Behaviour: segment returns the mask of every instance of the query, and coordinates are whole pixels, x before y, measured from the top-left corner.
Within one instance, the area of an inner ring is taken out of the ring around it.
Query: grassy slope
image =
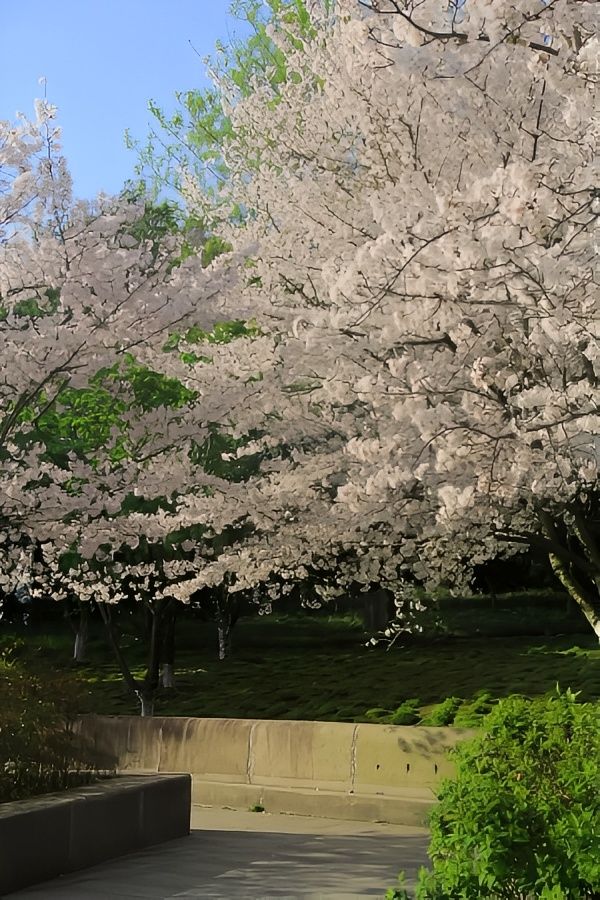
[[[234,635],[234,657],[219,663],[213,626],[184,619],[179,624],[176,690],[160,694],[155,713],[169,715],[311,719],[349,721],[365,719],[365,710],[375,707],[396,708],[405,698],[418,697],[424,709],[452,694],[468,700],[483,689],[498,697],[517,692],[532,696],[553,690],[557,683],[581,692],[582,699],[600,699],[600,650],[593,636],[468,638],[374,649],[364,647],[365,637],[359,624],[351,619],[282,619],[265,617],[241,620]],[[121,714],[137,713],[137,703],[125,694],[121,679],[99,631],[90,644],[90,663],[77,671],[85,686],[84,711]],[[70,669],[70,637],[65,631],[47,636],[29,635],[22,652],[31,667],[56,670]],[[142,670],[144,657],[140,643],[132,635],[125,640],[128,655]]]

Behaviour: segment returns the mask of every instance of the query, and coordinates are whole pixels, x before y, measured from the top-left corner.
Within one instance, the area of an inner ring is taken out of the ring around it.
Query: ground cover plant
[[[158,692],[155,713],[165,715],[276,718],[333,721],[390,721],[400,708],[418,709],[418,715],[406,718],[414,722],[423,719],[430,725],[458,723],[467,727],[489,710],[489,701],[518,692],[534,697],[553,689],[557,683],[581,692],[582,700],[600,700],[600,649],[592,635],[541,637],[475,637],[432,641],[414,639],[402,645],[396,642],[390,649],[365,647],[366,635],[359,619],[351,616],[272,616],[243,617],[236,627],[235,652],[230,659],[219,661],[215,652],[215,624],[188,620],[178,636],[175,688]],[[75,670],[83,688],[81,711],[111,714],[136,714],[136,702],[127,693],[101,630],[91,627],[88,662]],[[59,623],[36,633],[30,629],[19,658],[33,671],[71,670],[71,640],[63,625]],[[123,622],[123,641],[135,670],[141,677],[145,663],[143,644],[131,625]],[[382,711],[378,720],[368,713],[377,707]],[[405,704],[415,698],[418,704]]]

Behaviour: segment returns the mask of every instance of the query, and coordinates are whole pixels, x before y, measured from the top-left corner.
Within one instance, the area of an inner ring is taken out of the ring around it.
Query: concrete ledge
[[[191,780],[188,774],[158,776],[131,776],[112,778],[78,789],[0,805],[0,895],[134,851],[148,845],[190,834]]]
[[[235,784],[226,784],[222,782],[210,782],[194,779],[193,802],[198,805],[248,810],[257,805],[262,806],[266,812],[361,821],[375,821],[409,826],[426,827],[428,813],[435,801],[434,794],[428,789],[409,789],[393,795],[377,794],[356,794],[330,790]]]
[[[407,825],[423,824],[441,779],[454,774],[447,750],[475,733],[470,729],[275,720],[161,717],[85,716],[79,719],[78,730],[95,753],[98,766],[107,759],[122,772],[166,772],[185,771],[192,774],[194,803],[207,805],[247,808],[260,804],[269,811],[366,821],[378,820]]]

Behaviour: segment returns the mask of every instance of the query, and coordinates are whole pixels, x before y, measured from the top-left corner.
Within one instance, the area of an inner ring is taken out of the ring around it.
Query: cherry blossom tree
[[[253,432],[240,463],[283,442],[290,448],[296,434],[305,439],[305,428],[289,429],[275,399],[267,399],[274,377],[273,337],[245,324],[239,265],[249,254],[230,254],[211,264],[164,229],[149,229],[143,204],[102,198],[94,204],[73,203],[53,108],[41,102],[36,123],[1,123],[2,239],[0,246],[0,285],[3,379],[0,386],[3,546],[2,582],[6,587],[35,576],[34,590],[47,592],[55,599],[74,597],[83,611],[94,598],[111,633],[110,604],[133,595],[148,607],[153,623],[148,680],[141,685],[130,683],[146,707],[155,687],[160,623],[175,597],[160,594],[176,580],[164,569],[175,562],[159,550],[148,559],[130,554],[142,543],[159,549],[173,533],[208,529],[207,539],[187,539],[178,567],[194,575],[217,556],[215,541],[238,527],[255,534],[263,521],[276,522],[282,501],[274,478],[263,498],[259,488],[248,489],[198,460],[198,449],[216,430],[232,434],[232,440]],[[138,390],[139,373],[157,373],[179,386],[179,402],[145,403]],[[212,565],[203,582],[217,586],[224,567]],[[84,433],[94,405],[102,421]],[[73,410],[85,407],[82,426],[73,427]],[[264,426],[275,408],[278,417],[263,434],[255,425]]]
[[[157,563],[122,557],[143,542],[158,544],[188,523],[223,528],[243,517],[246,506],[242,492],[234,493],[226,479],[197,463],[197,448],[220,426],[227,429],[237,406],[236,429],[254,420],[252,406],[260,348],[253,350],[251,363],[242,352],[220,347],[228,333],[253,336],[253,330],[244,326],[238,299],[239,263],[234,254],[210,265],[168,229],[150,228],[145,204],[101,198],[94,204],[72,202],[67,168],[61,154],[53,107],[39,103],[37,122],[0,123],[0,327],[3,377],[0,386],[0,464],[2,468],[2,585],[8,588],[35,577],[35,590],[45,590],[55,599],[71,596],[86,602],[95,599],[111,633],[109,602],[117,602],[126,590],[149,603],[155,631],[172,599],[151,596],[160,582],[163,559],[159,553]],[[149,403],[140,390],[140,379],[155,375],[159,377],[164,396]],[[173,514],[187,491],[193,498],[193,517]],[[154,686],[155,658],[153,638],[148,683],[141,686],[145,696]],[[214,352],[196,358],[200,337]],[[84,403],[88,411],[75,427],[73,415]],[[176,401],[164,399],[168,385],[176,385]],[[88,408],[96,403],[99,423]]]
[[[246,410],[256,387],[240,378],[240,365],[220,368],[207,355],[193,367],[177,346],[177,334],[211,336],[222,319],[241,315],[237,303],[238,262],[234,255],[208,266],[175,235],[148,233],[144,204],[102,198],[94,204],[72,202],[67,168],[61,155],[54,108],[40,102],[37,122],[0,123],[0,320],[2,371],[0,386],[0,425],[2,585],[7,588],[31,579],[32,566],[56,600],[65,595],[56,580],[64,554],[74,554],[94,566],[111,559],[126,546],[136,548],[142,534],[163,541],[174,518],[157,513],[150,517],[129,501],[157,499],[172,510],[178,496],[190,489],[201,497],[213,492],[216,506],[228,483],[194,463],[194,451],[221,421],[226,426],[237,402]],[[157,374],[164,394],[151,402],[139,390],[141,381]],[[190,375],[193,388],[187,390],[164,372]],[[72,597],[90,599],[83,588],[70,584]],[[166,397],[168,384],[177,385],[177,403]],[[101,603],[107,599],[97,583],[95,596]],[[95,422],[90,433],[83,434],[87,420]],[[220,510],[219,520],[228,523],[226,510]]]
[[[3,470],[3,519],[20,527],[36,522],[38,539],[51,538],[57,521],[84,505],[88,518],[117,507],[124,491],[142,476],[139,463],[173,446],[179,450],[192,433],[201,441],[202,425],[197,416],[188,428],[179,411],[135,409],[131,402],[126,415],[131,466],[110,467],[109,455],[104,453],[105,473],[97,460],[89,461],[72,454],[66,467],[55,466],[35,439],[36,429],[50,410],[62,406],[66,392],[89,387],[90,380],[106,372],[102,387],[124,395],[132,384],[125,371],[134,359],[140,364],[160,360],[164,341],[177,330],[190,325],[212,328],[235,280],[236,264],[204,268],[198,258],[178,259],[176,240],[151,241],[139,237],[137,230],[141,213],[137,205],[106,200],[94,205],[72,203],[68,173],[60,155],[53,107],[40,103],[37,123],[2,123],[0,130],[0,319],[2,366],[0,389],[0,441]],[[168,493],[168,466],[163,472],[162,488]],[[43,480],[43,491],[30,490],[36,480]],[[211,418],[211,401],[205,402],[205,419]],[[119,474],[110,485],[102,476],[114,476],[117,468]],[[173,472],[173,483],[186,474]],[[111,445],[117,435],[111,434],[106,442]]]
[[[230,176],[222,191],[231,205],[248,211],[242,228],[233,222],[224,235],[233,247],[255,240],[250,291],[255,318],[278,359],[278,391],[264,392],[260,402],[306,428],[305,450],[286,466],[282,484],[293,478],[321,515],[318,526],[307,502],[294,527],[272,531],[291,568],[338,547],[357,550],[352,564],[365,582],[396,583],[403,576],[431,585],[444,581],[460,589],[476,564],[527,545],[545,550],[555,571],[600,637],[600,516],[597,484],[600,449],[600,370],[597,227],[600,204],[598,184],[598,42],[593,2],[568,0],[452,4],[343,0],[312,39],[305,36],[300,49],[285,43],[288,69],[296,73],[274,92],[264,84],[231,111],[233,136],[224,153]],[[252,553],[252,563],[269,554],[264,545]],[[188,203],[203,202],[189,183]]]

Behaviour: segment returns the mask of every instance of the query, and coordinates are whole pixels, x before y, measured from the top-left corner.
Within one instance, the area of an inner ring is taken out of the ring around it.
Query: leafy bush
[[[452,752],[457,769],[456,779],[444,781],[431,818],[432,839],[429,852],[433,863],[433,872],[421,871],[417,891],[418,900],[450,900],[504,898],[512,900],[577,900],[600,897],[600,717],[597,704],[577,704],[575,694],[558,692],[551,697],[530,701],[515,695],[501,701],[484,720],[482,733],[472,741],[462,743]]]
[[[384,724],[389,723],[393,711],[389,709],[378,707],[367,709],[364,715],[367,720],[380,724]],[[359,721],[363,718],[359,717]]]
[[[464,702],[460,698],[451,696],[446,698],[445,700],[433,707],[429,714],[422,718],[420,724],[424,726],[436,726],[438,727],[452,725],[458,710]]]
[[[389,721],[394,725],[411,725],[415,724],[419,721],[420,715],[419,709],[420,701],[418,698],[410,698],[402,702],[392,714]]]
[[[403,701],[395,710],[380,707],[376,707],[366,710],[364,717],[357,718],[356,721],[362,721],[365,717],[368,721],[380,724],[409,725],[415,724],[419,721],[420,715],[419,711],[420,701],[418,698],[411,698]]]
[[[455,715],[453,725],[457,727],[471,728],[480,726],[484,717],[490,712],[494,704],[494,700],[488,692],[478,692],[472,701],[466,702],[461,705]]]
[[[0,676],[2,703],[0,710],[0,802],[22,799],[36,794],[62,789],[91,779],[90,766],[86,764],[86,754],[73,732],[72,721],[77,708],[79,689],[72,679],[54,676],[38,677],[26,671],[14,658],[14,652],[6,651],[0,656]]]

